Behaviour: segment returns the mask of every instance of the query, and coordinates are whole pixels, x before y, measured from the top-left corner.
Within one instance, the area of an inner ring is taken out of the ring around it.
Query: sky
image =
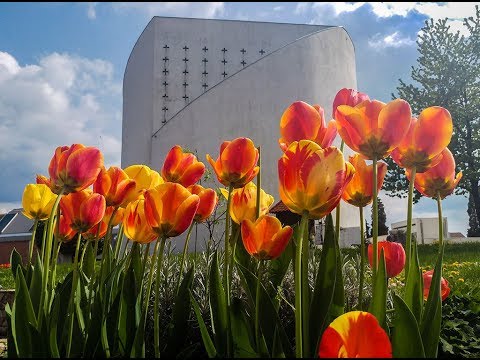
[[[414,2],[352,3],[274,3],[172,3],[98,3],[0,3],[0,170],[0,214],[21,205],[22,192],[26,184],[35,182],[35,174],[48,174],[48,164],[57,146],[78,143],[99,147],[105,155],[105,166],[120,166],[122,107],[122,80],[128,57],[138,37],[153,16],[170,16],[280,22],[343,26],[349,33],[355,46],[358,90],[365,92],[372,98],[388,102],[395,91],[399,79],[409,80],[411,68],[417,59],[416,38],[426,19],[450,18],[451,31],[466,32],[461,19],[475,14],[475,3],[418,3]],[[465,234],[468,226],[466,197],[452,195],[444,200],[444,216],[448,217],[449,232],[459,231]],[[387,224],[406,219],[406,199],[391,198],[381,194],[387,213]],[[414,207],[414,217],[436,217],[436,201],[423,197]]]

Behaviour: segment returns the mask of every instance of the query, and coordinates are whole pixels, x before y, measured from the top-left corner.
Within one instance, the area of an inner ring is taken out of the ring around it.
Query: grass
[[[0,269],[0,289],[15,289],[15,282],[10,268],[6,269]],[[57,265],[57,269],[56,282],[62,281],[71,269],[72,265],[71,263],[63,263]]]

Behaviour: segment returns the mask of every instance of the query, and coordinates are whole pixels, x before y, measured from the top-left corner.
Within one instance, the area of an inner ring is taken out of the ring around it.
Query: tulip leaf
[[[212,322],[212,327],[218,352],[223,355],[226,351],[227,337],[227,312],[226,295],[223,287],[219,269],[218,256],[218,251],[215,251],[210,269],[209,284],[210,307]]]
[[[393,297],[395,309],[395,318],[393,324],[394,327],[392,337],[392,343],[393,357],[406,358],[425,358],[425,355],[422,340],[417,321],[414,315],[403,300],[394,293]]]
[[[444,245],[442,245],[439,252],[432,279],[428,297],[422,319],[421,326],[421,333],[425,351],[425,355],[428,357],[437,357],[439,339],[440,335],[442,315],[441,284],[442,268],[444,249]]]
[[[335,292],[335,288],[337,272],[337,264],[336,243],[332,217],[331,215],[326,218],[326,228],[324,241],[322,249],[321,257],[316,278],[312,299],[310,306],[310,317],[309,322],[311,342],[306,356],[311,357],[315,356],[321,336],[328,325],[328,317]]]
[[[41,296],[42,289],[43,269],[43,265],[40,259],[37,255],[35,265],[32,271],[32,277],[29,288],[30,297],[32,302],[33,307],[38,310],[39,308]]]
[[[371,304],[370,302],[369,312],[373,314],[377,319],[380,325],[388,332],[386,321],[386,310],[387,288],[387,282],[388,280],[386,272],[385,258],[383,249],[381,249],[380,254],[380,260],[378,266],[378,270],[376,278],[374,280],[372,299]]]
[[[7,341],[7,358],[16,358],[18,357],[18,353],[16,351],[15,343],[12,332],[12,310],[9,303],[7,303],[4,308],[6,316],[8,332]]]
[[[282,254],[277,258],[270,261],[269,274],[270,279],[275,289],[282,284],[282,282],[287,272],[295,253],[294,250],[294,241],[290,240]]]
[[[89,278],[91,278],[95,271],[95,265],[96,257],[94,253],[94,242],[92,241],[88,241],[85,246],[87,246],[84,261],[82,265],[82,269],[85,275]]]
[[[84,347],[83,357],[87,358],[96,357],[101,356],[96,353],[98,346],[100,342],[101,326],[102,322],[102,311],[103,311],[101,299],[99,292],[95,293],[91,307],[91,316],[88,327],[87,332],[87,336]],[[132,342],[133,340],[134,334],[132,334]]]
[[[130,354],[133,343],[133,341],[140,317],[140,307],[136,300],[137,299],[138,287],[135,281],[135,276],[133,267],[128,267],[124,280],[122,289],[120,307],[119,311],[118,330],[119,344],[122,356],[127,356]]]
[[[204,321],[198,304],[190,291],[190,297],[200,330],[203,343],[204,346],[209,358],[213,358],[217,356],[217,352],[214,344],[209,334]]]
[[[251,325],[253,323],[253,319],[247,319],[245,311],[239,298],[235,298],[232,300],[231,311],[231,319],[232,335],[234,347],[234,358],[249,358],[258,357],[257,353],[254,349],[254,340],[252,337],[254,330]]]
[[[419,263],[416,239],[412,239],[412,254],[408,276],[406,283],[404,299],[406,304],[412,312],[417,320],[417,322],[420,322],[424,304],[423,299],[423,281],[422,274]]]
[[[26,271],[26,270],[23,266],[23,261],[21,255],[17,252],[18,251],[14,248],[11,253],[10,258],[11,269],[13,276],[14,280],[16,277],[18,266],[22,271],[24,275]]]
[[[185,335],[188,330],[188,321],[190,317],[191,309],[191,302],[189,292],[192,286],[194,274],[193,267],[192,265],[183,279],[180,286],[175,300],[175,304],[173,312],[172,327],[169,336],[165,353],[166,358],[173,357],[180,352],[185,341]]]
[[[336,263],[336,274],[335,287],[333,299],[332,304],[330,310],[330,322],[336,318],[344,313],[345,299],[345,293],[343,279],[343,274],[342,270],[343,266],[343,261],[340,249],[338,240],[335,241]],[[326,220],[327,224],[330,220],[333,225],[333,219],[331,213],[327,215]],[[338,237],[332,225],[331,231],[334,235],[336,240]],[[326,231],[325,237],[330,236]]]

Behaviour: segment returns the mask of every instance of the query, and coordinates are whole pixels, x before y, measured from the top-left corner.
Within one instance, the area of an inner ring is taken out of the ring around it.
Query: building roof
[[[460,232],[450,232],[449,234],[451,238],[465,238],[465,236]]]
[[[281,212],[291,212],[281,200],[273,206],[269,211],[269,213],[275,214]]]

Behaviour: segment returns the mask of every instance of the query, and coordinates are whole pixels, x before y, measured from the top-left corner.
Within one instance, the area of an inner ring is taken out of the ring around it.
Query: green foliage
[[[475,205],[473,199],[472,194],[469,194],[469,199],[468,204],[467,213],[469,217],[469,227],[467,231],[467,237],[480,237],[480,223],[476,215],[475,209]]]

